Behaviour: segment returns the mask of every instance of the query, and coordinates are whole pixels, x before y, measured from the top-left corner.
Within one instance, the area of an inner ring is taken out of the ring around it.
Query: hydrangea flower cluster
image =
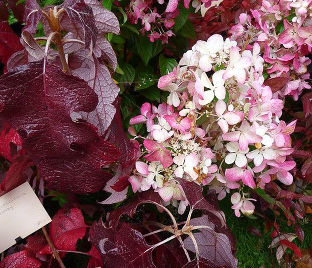
[[[264,85],[265,80],[263,74],[265,61],[260,55],[261,47],[257,42],[245,49],[240,49],[238,43],[228,38],[224,40],[221,35],[215,34],[206,41],[198,41],[192,48],[184,54],[177,67],[170,73],[160,78],[158,85],[160,89],[169,92],[167,103],[162,103],[157,107],[147,103],[142,105],[141,114],[131,119],[130,124],[145,124],[148,133],[146,137],[134,137],[141,142],[142,156],[129,180],[134,192],[152,190],[159,193],[164,202],[179,206],[179,212],[182,214],[188,204],[179,181],[186,180],[202,185],[208,185],[210,189],[215,189],[219,199],[223,199],[227,193],[233,192],[232,201],[236,216],[242,214],[252,214],[254,209],[253,200],[248,197],[248,188],[264,187],[272,180],[277,180],[286,185],[292,184],[294,178],[289,171],[294,168],[295,162],[288,156],[293,152],[290,135],[294,130],[296,122],[288,124],[281,120],[283,101],[278,95],[274,94],[269,86]]]
[[[127,15],[130,22],[134,24],[138,24],[140,20],[142,27],[141,31],[143,35],[147,32],[150,40],[152,43],[156,40],[161,40],[163,44],[168,42],[168,38],[174,35],[172,28],[175,23],[174,19],[178,16],[179,12],[178,8],[179,0],[171,0],[167,1],[161,0],[153,1],[155,0],[132,0],[129,5],[127,9]],[[200,8],[203,15],[209,8],[214,6],[218,6],[223,0],[193,0],[192,5],[198,11]],[[191,0],[184,0],[183,4],[185,8],[189,8]]]
[[[272,83],[276,84],[276,88],[272,88],[282,97],[288,95],[292,96],[296,101],[303,90],[311,88],[307,81],[310,77],[306,67],[312,62],[307,56],[311,51],[312,39],[312,21],[311,17],[312,7],[312,1],[308,0],[266,0],[261,2],[261,6],[254,10],[249,14],[243,12],[239,17],[239,22],[230,31],[232,40],[236,40],[241,48],[250,46],[256,42],[264,49],[263,59],[264,59],[265,70],[269,78],[272,78]]]

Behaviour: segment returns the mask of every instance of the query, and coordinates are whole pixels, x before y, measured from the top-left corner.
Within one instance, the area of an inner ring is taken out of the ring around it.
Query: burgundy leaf
[[[122,224],[119,230],[115,230],[111,227],[107,228],[100,222],[93,225],[90,231],[90,242],[98,249],[102,256],[104,264],[104,267],[117,268],[153,268],[157,267],[153,264],[152,257],[152,250],[147,250],[151,247],[146,242],[142,234],[138,231],[131,228],[129,224]]]
[[[36,0],[26,0],[25,7],[24,16],[25,26],[23,29],[23,31],[27,31],[33,34],[35,34],[37,30],[38,23],[42,16],[41,10],[39,5]]]
[[[100,1],[96,0],[85,0],[85,3],[92,8],[93,13],[95,20],[95,24],[100,34],[103,33],[112,33],[119,34],[120,29],[119,26],[119,22],[116,16],[110,11],[109,11],[102,6]]]
[[[209,219],[207,215],[204,215],[203,217],[191,219],[190,224],[194,226],[209,226],[212,228],[208,228],[198,229],[201,231],[193,234],[198,246],[199,254],[200,258],[208,261],[214,265],[210,268],[226,267],[228,268],[233,267],[237,267],[237,260],[233,254],[230,240],[225,234],[221,233],[217,233],[214,229],[214,225]],[[185,247],[189,250],[195,252],[195,248],[192,239],[188,236],[184,241]]]
[[[97,128],[99,135],[103,135],[105,130],[108,128],[112,121],[116,112],[116,109],[113,104],[112,104],[118,95],[119,89],[113,81],[111,77],[110,73],[108,69],[105,65],[99,63],[95,57],[92,58],[88,50],[80,50],[79,52],[75,53],[74,57],[77,66],[81,65],[79,68],[72,70],[72,74],[86,81],[90,87],[94,90],[98,97],[99,101],[97,106],[95,110],[89,113],[81,113],[83,119],[95,126]]]
[[[84,220],[82,213],[79,209],[73,208],[68,211],[63,209],[59,210],[55,216],[54,216],[50,225],[50,236],[57,250],[76,251],[76,246],[78,239],[82,239],[86,232],[87,227]],[[48,244],[46,247],[39,251],[40,254],[51,254],[52,252]]]
[[[281,77],[272,78],[265,80],[264,84],[270,87],[273,93],[274,93],[281,90],[290,80],[290,77],[288,76],[279,76]]]
[[[13,144],[17,146],[21,146],[22,144],[22,140],[18,133],[14,130],[15,129],[10,128],[8,124],[5,124],[1,132],[0,133],[0,155],[12,162],[11,144],[12,145]]]
[[[140,154],[139,146],[137,142],[129,139],[123,129],[121,118],[121,114],[119,109],[117,109],[116,113],[112,122],[110,126],[104,134],[105,140],[115,145],[120,150],[121,154],[119,161],[123,169],[131,168],[131,171],[134,165]],[[118,107],[120,106],[120,98],[115,102],[115,106]],[[127,175],[125,172],[123,176],[130,175],[130,171]]]
[[[32,63],[19,67],[16,71],[5,74],[0,79],[0,121],[8,121],[18,132],[23,140],[23,146],[27,151],[30,157],[39,168],[41,176],[47,181],[48,186],[56,190],[80,193],[99,191],[112,176],[102,170],[102,166],[107,166],[119,158],[119,151],[112,145],[100,138],[92,127],[84,123],[74,123],[70,117],[72,113],[82,111],[89,112],[93,110],[97,102],[97,98],[94,92],[83,80],[65,74],[56,66],[47,63],[45,74],[42,70],[42,63]]]
[[[4,259],[4,260],[0,262],[0,268],[37,268],[41,267],[41,262],[29,256],[26,250],[24,250],[10,255],[5,258]]]
[[[14,159],[14,161],[11,165],[0,185],[0,195],[2,195],[9,191],[10,191],[17,187],[28,179],[28,177],[25,173],[25,172],[32,164],[32,162],[27,155],[22,155]]]
[[[291,242],[286,239],[284,239],[280,241],[281,246],[282,245],[286,245],[285,246],[293,251],[294,251],[294,252],[299,259],[300,257],[301,259],[302,255],[300,248],[297,245],[292,242]]]
[[[23,47],[20,43],[19,37],[15,34],[9,25],[7,21],[4,21],[0,22],[0,60],[5,66],[7,62],[11,55],[18,51],[23,49]]]
[[[178,268],[183,267],[186,262],[187,264],[187,259],[183,250],[182,249],[181,245],[176,238],[168,243],[166,243],[158,247],[153,250],[153,261],[156,267],[159,268],[164,268],[168,267],[173,268]],[[155,244],[161,241],[161,239],[157,236],[155,236],[159,239],[153,239],[153,244]]]
[[[24,13],[24,5],[17,0],[8,0],[8,4],[9,8],[13,11],[14,17],[20,22],[18,23],[23,23]]]
[[[122,206],[115,210],[110,213],[109,218],[110,224],[113,228],[117,228],[120,218],[122,215],[126,215],[130,217],[133,217],[135,213],[138,206],[142,204],[149,203],[157,203],[161,204],[161,198],[160,198],[158,193],[156,193],[153,191],[144,191],[146,192],[138,193],[133,199],[132,198],[128,204]]]
[[[104,36],[99,36],[99,38],[98,38],[95,46],[93,51],[96,57],[99,58],[100,58],[100,60],[111,65],[114,71],[116,69],[117,65],[117,58],[115,53],[111,45]]]
[[[312,114],[312,101],[311,103],[312,96],[312,92],[308,92],[310,93],[307,93],[303,95],[301,101],[302,99],[304,113],[305,115],[305,117],[307,117]]]
[[[135,162],[139,158],[140,154],[139,144],[135,141],[129,139],[123,129],[121,118],[120,110],[118,108],[115,116],[110,126],[105,133],[104,136],[107,141],[115,145],[120,150],[121,154],[119,160],[119,164],[114,177],[106,184],[105,191],[112,193],[111,196],[101,203],[104,204],[110,204],[120,202],[127,198],[127,188],[121,191],[116,192],[116,190],[112,187],[122,178],[128,177],[131,173],[133,169]],[[119,99],[115,102],[115,106],[118,107],[120,101]]]
[[[87,268],[94,268],[103,267],[103,263],[101,255],[97,249],[93,246],[92,246],[90,251],[88,253],[91,257],[88,264]]]
[[[17,67],[21,65],[24,65],[28,63],[28,54],[26,50],[27,49],[23,49],[23,50],[18,51],[13,54],[12,55],[8,60],[7,63],[7,71],[12,71]]]
[[[0,1],[0,22],[5,21],[7,21],[9,17],[9,13],[6,5],[4,1]]]
[[[31,34],[27,31],[23,31],[22,34],[21,42],[26,50],[30,56],[36,59],[36,61],[43,59],[45,55],[45,52],[43,48],[39,45]]]
[[[129,176],[123,176],[125,177],[120,177],[117,182],[113,185],[110,187],[117,192],[120,192],[124,190],[130,185],[129,180]]]
[[[190,204],[193,209],[199,209],[203,211],[204,211],[210,215],[212,215],[216,216],[219,220],[222,226],[226,226],[226,222],[224,213],[218,208],[218,202],[213,193],[209,193],[209,199],[204,197],[202,191],[202,187],[193,182],[189,182],[185,180],[181,179],[178,180],[182,187],[186,197]]]
[[[70,19],[73,24],[80,24],[83,30],[84,36],[85,47],[88,48],[91,44],[92,48],[96,42],[98,32],[97,28],[95,24],[95,19],[91,7],[87,5],[86,4],[83,0],[67,0],[63,3],[62,7],[64,7],[65,8]]]
[[[27,243],[25,246],[25,248],[29,254],[29,255],[34,256],[43,248],[46,246],[47,242],[42,232],[38,232],[33,235],[29,236],[27,239]]]
[[[206,260],[202,258],[201,258],[197,261],[196,259],[190,262],[183,266],[183,268],[214,268],[215,266],[215,265],[207,260]],[[217,267],[220,268],[225,268],[223,267]]]

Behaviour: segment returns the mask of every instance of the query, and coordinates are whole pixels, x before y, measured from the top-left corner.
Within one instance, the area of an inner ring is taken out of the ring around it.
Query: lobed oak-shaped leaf
[[[0,262],[0,268],[19,268],[17,267],[26,268],[37,268],[41,267],[41,263],[40,261],[29,256],[26,250],[24,250],[10,255],[3,259],[4,260]]]
[[[63,9],[64,7],[70,19],[73,24],[79,24],[83,31],[85,46],[87,49],[91,44],[92,48],[96,42],[98,32],[97,28],[95,24],[95,20],[91,7],[87,5],[86,4],[83,0],[66,0],[62,5]]]
[[[111,77],[110,73],[107,67],[99,62],[97,58],[90,56],[89,50],[80,50],[73,54],[70,61],[71,66],[75,66],[77,68],[72,68],[72,74],[82,79],[87,82],[97,95],[99,100],[98,104],[95,110],[89,113],[81,113],[82,118],[96,127],[98,131],[99,135],[103,135],[106,129],[108,128],[112,121],[116,112],[116,109],[113,104],[112,104],[118,95],[119,89],[113,81]]]
[[[102,6],[100,1],[94,0],[85,0],[85,3],[92,8],[93,13],[95,21],[95,24],[100,34],[105,33],[110,33],[119,34],[120,30],[119,26],[119,22],[116,16],[110,11],[106,9]]]
[[[17,130],[23,140],[23,146],[27,151],[30,157],[39,168],[41,176],[47,181],[48,185],[52,189],[79,193],[94,192],[100,190],[110,178],[111,175],[103,171],[102,167],[110,164],[119,158],[119,152],[115,147],[99,137],[94,129],[85,123],[74,123],[70,117],[73,112],[90,112],[96,107],[97,97],[91,88],[82,80],[73,76],[66,75],[55,65],[47,64],[44,73],[41,62],[21,66],[14,71],[3,75],[0,79],[0,122],[6,121]]]
[[[152,250],[147,250],[151,247],[146,242],[142,234],[138,231],[130,227],[130,225],[125,223],[121,225],[120,229],[116,230],[111,227],[109,228],[105,227],[101,221],[92,226],[90,233],[90,242],[98,249],[101,254],[103,259],[104,267],[117,268],[153,268],[157,267],[153,264],[152,255]]]

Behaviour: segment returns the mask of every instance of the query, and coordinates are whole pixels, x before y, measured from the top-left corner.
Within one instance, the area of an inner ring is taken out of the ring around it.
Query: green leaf
[[[152,58],[159,54],[162,49],[162,46],[160,41],[159,40],[155,42],[150,42],[150,41],[147,37],[139,36],[135,39],[135,43],[138,55],[140,56],[146,66]]]
[[[50,196],[53,196],[52,200],[58,202],[60,207],[63,207],[64,204],[68,202],[66,198],[66,195],[63,193],[62,193],[55,191],[51,190],[49,193]]]
[[[266,201],[271,204],[276,204],[276,202],[274,198],[273,198],[265,192],[265,190],[260,188],[256,188],[258,189],[255,189],[256,193],[260,196]]]
[[[275,29],[277,34],[281,34],[284,30],[284,26],[283,21],[281,21],[276,25]]]
[[[124,27],[128,29],[132,32],[138,35],[139,35],[139,32],[135,26],[130,24],[125,24],[121,26]]]
[[[135,76],[135,70],[133,66],[127,63],[120,63],[120,66],[123,72],[123,74],[122,75],[118,75],[118,77],[116,77],[116,79],[118,82],[119,83],[127,83],[132,84],[134,80]]]
[[[190,13],[190,9],[187,9],[182,6],[182,7],[179,8],[179,14],[176,18],[175,21],[174,30],[175,32],[179,32],[184,25],[188,19]]]
[[[158,78],[158,77],[154,72],[153,68],[150,66],[145,66],[147,67],[142,67],[137,69],[136,84],[135,89],[136,91],[148,88],[155,84],[157,82]]]
[[[174,67],[176,67],[178,64],[176,60],[172,58],[166,58],[162,53],[159,58],[159,62],[160,72],[162,76],[165,75],[166,75],[172,71]]]
[[[122,37],[117,35],[113,35],[111,39],[112,40],[109,40],[109,37],[108,40],[109,41],[111,41],[113,43],[119,44],[123,44],[125,43],[125,39]]]
[[[103,0],[102,3],[102,4],[107,10],[111,10],[112,6],[114,0]]]
[[[181,35],[182,36],[186,38],[191,39],[193,40],[196,39],[196,35],[193,24],[189,21],[188,21],[184,24],[183,29],[180,33]]]
[[[144,96],[146,98],[151,101],[155,101],[160,102],[160,90],[155,86],[153,86],[151,87],[140,91],[140,94]]]
[[[118,9],[121,13],[123,16],[123,21],[122,25],[126,23],[127,21],[127,16],[124,10],[120,7]]]

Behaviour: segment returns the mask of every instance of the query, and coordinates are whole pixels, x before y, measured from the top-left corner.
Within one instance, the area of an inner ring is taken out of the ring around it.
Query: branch
[[[58,252],[53,243],[45,227],[42,227],[42,230],[45,237],[53,253],[54,258],[58,261],[60,267],[62,268],[66,268],[60,257]]]

